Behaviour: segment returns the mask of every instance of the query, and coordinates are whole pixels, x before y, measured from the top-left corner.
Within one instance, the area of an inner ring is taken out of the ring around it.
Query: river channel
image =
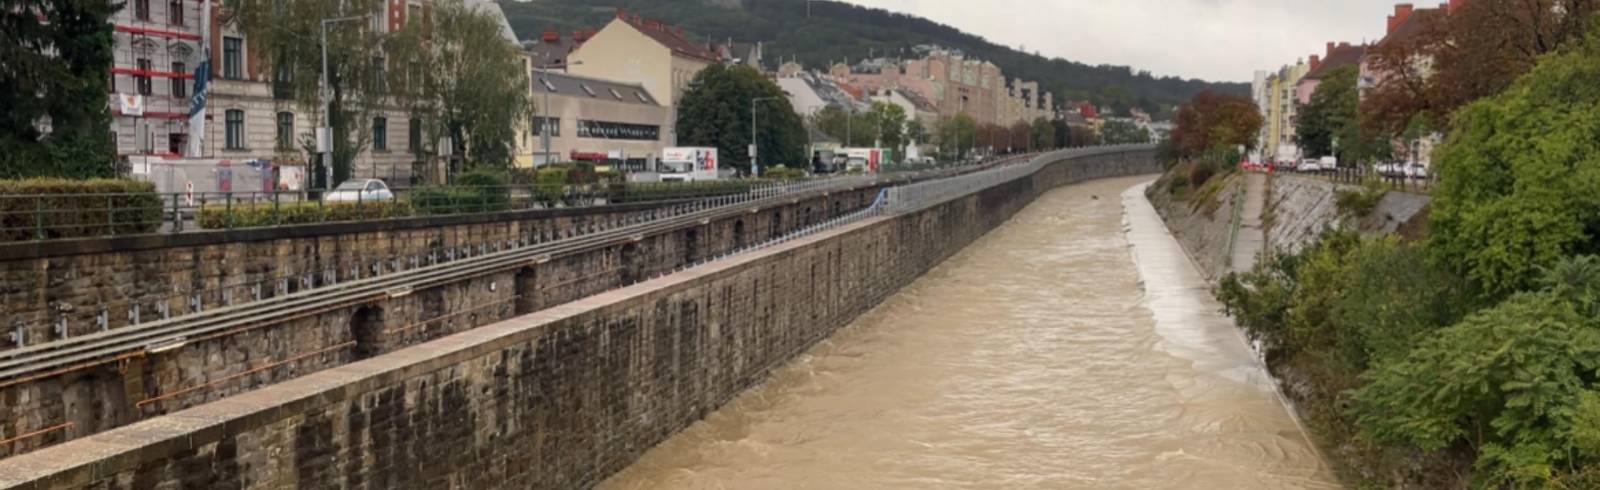
[[[1060,188],[1041,197],[1011,220],[714,414],[648,452],[640,461],[602,484],[602,489],[1222,489],[1339,488],[1332,474],[1285,405],[1259,362],[1211,297],[1205,283],[1142,195],[1144,177],[1104,180]]]

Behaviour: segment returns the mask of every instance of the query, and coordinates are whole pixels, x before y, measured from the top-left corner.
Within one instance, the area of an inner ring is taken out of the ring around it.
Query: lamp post
[[[326,138],[326,150],[323,157],[325,181],[326,188],[330,189],[334,186],[333,177],[333,158],[335,151],[335,144],[332,132],[331,121],[331,106],[332,100],[331,85],[328,67],[327,46],[327,36],[328,26],[335,23],[367,19],[369,15],[360,15],[321,20],[321,76],[322,94],[324,98],[324,121],[325,125],[318,139]]]
[[[758,162],[757,127],[756,124],[756,110],[759,103],[765,101],[780,99],[782,97],[771,96],[767,97],[759,97],[752,100],[751,107],[751,143],[750,150],[752,173],[754,177],[760,177],[760,168]]]

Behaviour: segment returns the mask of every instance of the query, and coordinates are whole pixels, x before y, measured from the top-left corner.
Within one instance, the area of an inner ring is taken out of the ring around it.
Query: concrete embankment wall
[[[587,488],[629,464],[649,448],[706,415],[1004,221],[1051,187],[1092,178],[1157,172],[1152,150],[1141,150],[1056,163],[1032,175],[913,213],[878,218],[435,340],[96,435],[0,461],[0,488],[145,488],[167,486],[198,488]]]
[[[1361,191],[1360,186],[1340,185],[1321,178],[1295,175],[1273,175],[1268,181],[1264,217],[1266,250],[1272,253],[1296,253],[1316,240],[1325,229],[1356,225],[1364,233],[1402,233],[1423,226],[1430,198],[1425,195],[1403,192],[1387,192],[1369,215],[1353,221],[1342,220],[1337,202],[1339,191]],[[1234,174],[1211,203],[1177,199],[1153,185],[1149,197],[1169,228],[1192,259],[1209,278],[1215,280],[1225,273],[1228,244],[1233,226],[1233,211],[1245,182],[1243,176]]]

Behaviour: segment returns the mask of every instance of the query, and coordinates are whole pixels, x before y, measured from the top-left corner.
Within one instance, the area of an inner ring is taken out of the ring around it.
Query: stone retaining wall
[[[1030,176],[913,213],[871,220],[540,311],[27,454],[0,461],[0,488],[287,488],[588,488],[634,461],[641,454],[761,381],[770,373],[1010,217],[1044,191],[1069,182],[1158,171],[1150,150],[1064,161]]]

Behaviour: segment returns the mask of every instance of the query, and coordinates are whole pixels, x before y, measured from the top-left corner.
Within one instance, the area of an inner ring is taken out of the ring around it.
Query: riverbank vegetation
[[[1588,40],[1553,52],[1500,93],[1460,107],[1450,119],[1450,134],[1433,155],[1440,183],[1433,193],[1430,229],[1419,241],[1333,230],[1298,254],[1265,257],[1252,272],[1224,277],[1216,288],[1218,297],[1246,331],[1261,344],[1269,364],[1350,486],[1361,488],[1600,488],[1600,257],[1600,109],[1600,29],[1592,29]]]

